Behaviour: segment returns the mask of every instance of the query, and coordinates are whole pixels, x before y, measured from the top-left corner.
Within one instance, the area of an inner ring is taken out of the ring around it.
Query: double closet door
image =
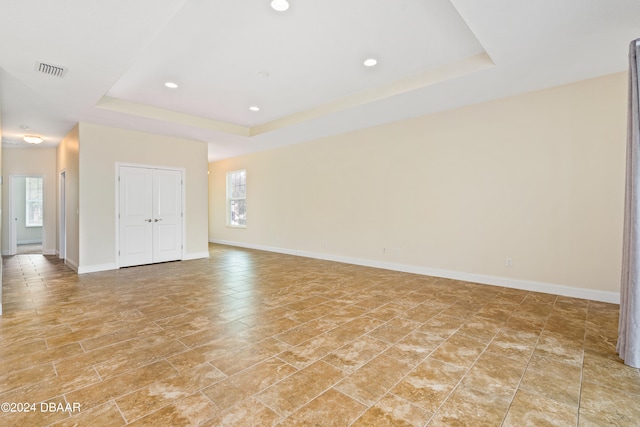
[[[182,227],[183,207],[182,199],[183,185],[182,171],[178,170],[144,167],[119,166],[119,210],[118,214],[119,232],[119,267],[148,264],[182,259],[183,231]]]

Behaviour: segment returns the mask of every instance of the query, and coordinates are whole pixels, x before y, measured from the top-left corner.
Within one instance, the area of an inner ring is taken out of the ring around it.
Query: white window
[[[236,227],[246,227],[246,170],[240,170],[227,173],[227,222],[229,226]]]
[[[26,210],[25,227],[41,227],[43,224],[43,179],[38,177],[25,177],[26,191],[25,197],[26,203]]]

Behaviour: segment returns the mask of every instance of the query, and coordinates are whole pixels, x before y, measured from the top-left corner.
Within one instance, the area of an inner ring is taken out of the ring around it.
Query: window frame
[[[226,172],[226,226],[233,228],[247,228],[247,192],[246,194],[247,184],[246,169],[241,169],[237,170]],[[236,201],[244,201],[244,224],[234,223],[233,220],[232,203]],[[242,174],[244,181],[244,195],[240,197],[233,197],[232,184],[233,176],[237,174]]]
[[[43,201],[44,195],[43,196],[44,188],[44,181],[43,177],[31,176],[25,178],[25,228],[34,228],[43,227],[44,223]],[[30,182],[33,180],[39,181],[39,198],[32,199],[30,196]],[[33,205],[36,205],[40,207],[40,223],[34,223],[31,221],[30,214],[33,210]]]

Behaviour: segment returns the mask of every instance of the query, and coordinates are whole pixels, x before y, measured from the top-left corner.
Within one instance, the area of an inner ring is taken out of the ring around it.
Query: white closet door
[[[153,241],[153,217],[152,202],[153,198],[152,179],[153,174],[151,169],[130,167],[120,167],[119,182],[119,267],[153,263],[152,245]]]
[[[153,177],[154,196],[153,205],[154,219],[153,226],[154,230],[153,234],[154,238],[153,243],[153,258],[154,262],[160,262],[178,260],[182,258],[182,171],[155,169]]]
[[[123,267],[169,261],[182,259],[182,171],[139,167],[120,166],[119,171],[119,266]]]

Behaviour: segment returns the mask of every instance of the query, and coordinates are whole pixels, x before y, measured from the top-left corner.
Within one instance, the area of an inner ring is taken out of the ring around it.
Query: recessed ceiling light
[[[265,79],[269,77],[271,75],[266,71],[262,71],[258,73],[258,77]]]
[[[23,140],[28,143],[33,144],[38,144],[42,143],[44,139],[40,136],[34,135],[24,135]]]
[[[166,82],[164,85],[168,88],[174,89],[179,87],[178,86],[176,83],[172,82]]]
[[[257,106],[250,106],[249,108],[250,110],[255,112],[260,111],[260,108]]]
[[[28,130],[27,131],[30,129],[28,125],[21,125],[20,128],[24,130]]]
[[[369,58],[365,60],[363,64],[367,67],[372,67],[376,65],[378,61],[374,58]]]
[[[289,2],[286,0],[272,0],[270,4],[273,9],[280,12],[285,11],[289,8]]]

